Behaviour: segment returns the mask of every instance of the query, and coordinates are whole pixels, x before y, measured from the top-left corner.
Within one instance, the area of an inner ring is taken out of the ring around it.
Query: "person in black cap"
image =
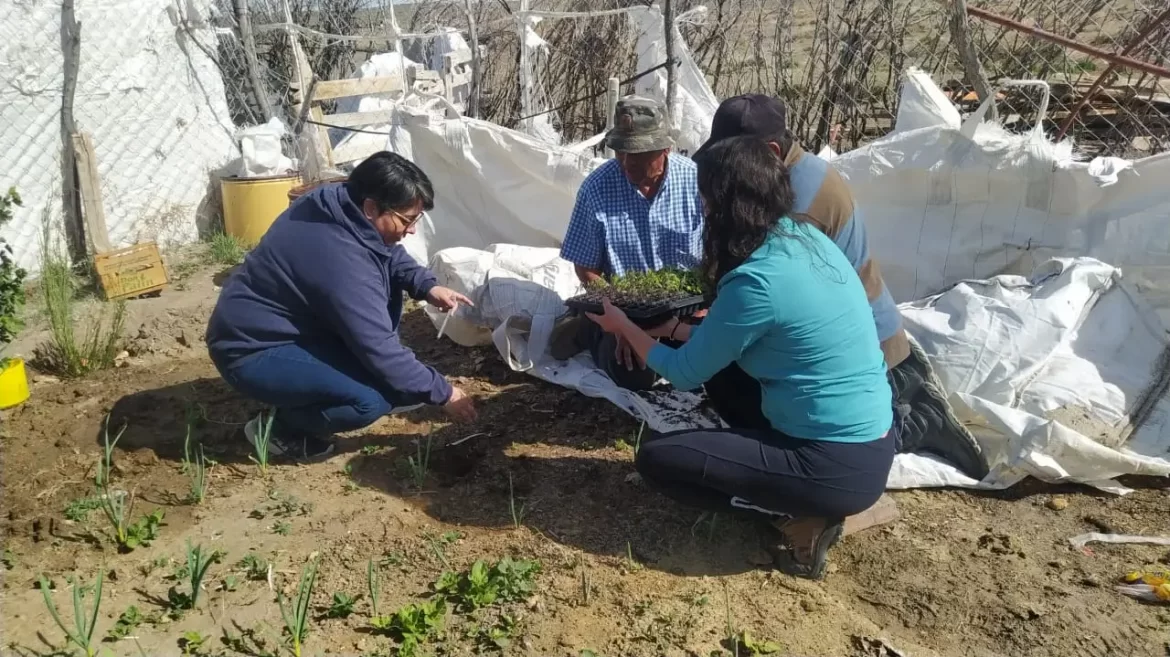
[[[694,162],[687,157],[670,153],[673,146],[665,107],[657,100],[629,95],[617,102],[614,125],[606,136],[606,145],[615,152],[615,157],[590,173],[580,187],[560,256],[573,263],[583,285],[622,274],[674,268],[694,269],[701,258],[702,209]],[[577,316],[557,326],[552,337],[551,355],[561,361],[587,349],[598,367],[618,385],[629,390],[644,390],[653,386],[660,377],[633,354],[625,340],[599,330],[595,324]]]
[[[836,243],[856,269],[868,296],[887,365],[902,431],[899,452],[929,452],[946,459],[975,480],[982,480],[989,468],[973,435],[957,420],[942,392],[924,353],[906,337],[897,306],[885,285],[877,262],[871,257],[864,223],[845,180],[823,159],[805,152],[788,131],[784,102],[764,94],[745,94],[722,101],[714,116],[709,139],[694,153],[697,159],[714,144],[735,136],[756,136],[767,142],[789,168],[795,199],[792,212],[806,218]],[[714,408],[725,419],[758,415],[759,395],[744,394],[745,390],[756,391],[760,387],[738,368],[732,367],[704,387]]]

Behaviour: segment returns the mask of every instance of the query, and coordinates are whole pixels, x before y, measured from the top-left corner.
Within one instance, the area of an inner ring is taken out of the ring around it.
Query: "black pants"
[[[866,443],[844,443],[794,438],[772,429],[760,409],[760,385],[734,364],[706,384],[708,398],[731,428],[715,430],[688,430],[655,435],[643,442],[635,460],[637,469],[647,483],[680,502],[703,509],[722,512],[742,511],[767,517],[782,515],[824,517],[838,520],[871,507],[883,493],[894,456],[897,430],[893,428],[886,436]]]

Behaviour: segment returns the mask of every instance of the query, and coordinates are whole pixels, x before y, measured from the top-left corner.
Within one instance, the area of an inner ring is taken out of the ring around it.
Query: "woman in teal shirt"
[[[707,316],[696,327],[672,321],[648,332],[634,325],[621,311],[606,302],[604,314],[589,316],[606,331],[623,336],[644,362],[681,390],[695,389],[716,379],[721,385],[707,394],[753,400],[734,417],[724,417],[729,429],[692,430],[656,435],[641,446],[635,465],[647,482],[680,501],[716,511],[744,510],[763,519],[780,534],[768,544],[777,567],[789,574],[817,579],[824,575],[827,550],[840,539],[844,518],[871,507],[883,492],[895,450],[891,391],[876,329],[863,285],[845,255],[817,228],[789,214],[793,199],[788,173],[778,155],[757,137],[738,137],[719,142],[697,158],[699,186],[706,211],[701,272],[716,295]],[[685,343],[676,349],[656,341],[660,336]],[[736,390],[725,389],[728,380],[737,382]]]

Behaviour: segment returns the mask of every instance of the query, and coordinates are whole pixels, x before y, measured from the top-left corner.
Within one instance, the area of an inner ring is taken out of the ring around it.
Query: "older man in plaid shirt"
[[[702,206],[698,191],[696,167],[692,160],[669,152],[673,144],[664,107],[653,99],[630,96],[619,101],[615,113],[615,127],[606,135],[606,144],[616,156],[591,173],[580,187],[560,256],[573,263],[579,279],[586,284],[600,278],[675,267],[694,268],[701,259]],[[620,386],[633,390],[647,389],[654,384],[658,376],[635,358],[626,344],[600,330],[594,322],[578,320],[561,325],[554,337],[552,355],[563,360],[582,350],[590,350],[596,364]]]

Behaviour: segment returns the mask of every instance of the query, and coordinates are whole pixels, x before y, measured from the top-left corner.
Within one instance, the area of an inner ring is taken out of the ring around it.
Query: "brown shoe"
[[[554,326],[551,332],[549,343],[549,352],[552,357],[561,361],[567,360],[585,350],[585,346],[580,343],[579,337],[582,321],[589,321],[580,315],[569,315],[560,319]]]
[[[774,521],[769,527],[779,534],[778,540],[772,540],[767,547],[773,558],[773,563],[777,569],[791,576],[814,580],[823,579],[827,564],[827,553],[841,538],[843,531],[843,520],[821,518],[803,517]]]

